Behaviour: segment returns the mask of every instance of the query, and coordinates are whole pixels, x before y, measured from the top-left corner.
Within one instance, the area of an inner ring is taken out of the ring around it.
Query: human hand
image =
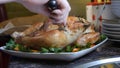
[[[68,16],[71,9],[71,8],[67,0],[56,0],[58,5],[58,9],[52,10],[54,11],[49,10],[47,6],[46,5],[49,0],[16,0],[16,2],[21,3],[23,6],[24,4],[24,8],[25,7],[32,12],[42,14],[50,18],[51,18],[52,22],[56,24],[62,24],[66,25],[66,21]]]

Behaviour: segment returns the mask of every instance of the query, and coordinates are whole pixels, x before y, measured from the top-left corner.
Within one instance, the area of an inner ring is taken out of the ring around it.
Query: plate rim
[[[108,28],[102,27],[102,30],[114,31],[120,31],[120,29],[116,28]]]
[[[120,42],[120,39],[113,39],[109,38],[108,40],[113,41]]]
[[[118,24],[110,24],[112,23],[107,24],[103,22],[102,25],[105,26],[115,28],[119,28],[120,27],[120,23]]]
[[[46,53],[34,52],[24,52],[20,51],[8,50],[4,48],[7,46],[2,46],[1,45],[0,50],[4,50],[13,52],[26,53],[41,54],[70,54],[77,53],[81,51],[84,51],[82,50],[81,50],[77,52],[66,52],[54,53]],[[108,37],[105,38],[107,39],[105,39],[101,42],[90,48],[85,49],[83,50],[91,49],[98,46],[102,44],[108,40]]]
[[[25,58],[37,58],[37,59],[56,59],[56,60],[66,60],[66,61],[70,61],[73,60],[83,56],[91,52],[92,51],[99,47],[99,46],[102,46],[105,42],[107,42],[108,38],[107,36],[106,39],[103,40],[103,41],[90,48],[87,48],[88,49],[81,50],[77,52],[61,52],[61,53],[40,53],[40,52],[39,53],[34,53],[34,52],[21,52],[21,51],[7,50],[4,48],[3,47],[5,47],[5,46],[0,47],[0,50],[2,50],[2,51],[14,56],[18,56],[18,57],[25,57]],[[47,58],[45,57],[45,58],[43,58],[43,56],[49,56],[50,55],[50,56],[53,56],[53,57],[49,57]],[[22,56],[21,55],[26,54],[26,55]],[[38,56],[42,56],[38,58]],[[26,56],[26,55],[29,55],[29,56]],[[68,59],[66,59],[67,57]],[[53,58],[53,57],[55,57]],[[63,58],[63,57],[65,57]],[[17,55],[16,54],[17,54]],[[32,55],[32,56],[31,55]],[[31,57],[30,57],[31,56]],[[36,57],[37,56],[37,57]]]
[[[103,30],[102,29],[102,33],[114,34],[119,35],[120,33],[120,32],[113,31]]]

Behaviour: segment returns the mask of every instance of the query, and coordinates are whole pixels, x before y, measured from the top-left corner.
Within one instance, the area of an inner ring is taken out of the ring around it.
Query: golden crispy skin
[[[66,31],[62,30],[59,30],[59,26],[57,25],[51,24],[50,23],[45,31],[44,29],[42,30],[41,28],[43,24],[42,22],[42,24],[40,23],[34,25],[24,31],[20,33],[16,34],[16,37],[14,32],[12,37],[16,40],[17,43],[24,45],[28,47],[30,47],[34,49],[40,49],[40,47],[58,47],[63,48],[68,45],[72,43],[81,35],[82,35],[83,32],[85,28],[84,29],[84,24],[78,21],[80,20],[76,17],[68,17],[67,25],[65,29],[66,29]],[[22,35],[19,35],[20,34]]]
[[[88,44],[86,43],[91,43],[92,44],[96,42],[100,37],[100,33],[98,32],[89,32],[91,33],[84,34],[81,36],[79,36],[75,43],[76,44],[79,46],[84,46]]]
[[[86,46],[88,42],[89,43],[94,44],[100,37],[100,33],[99,32],[95,32],[94,27],[94,25],[90,25],[88,28],[87,27],[83,33],[83,35],[79,36],[75,42],[74,43],[79,46]]]
[[[39,30],[39,28],[44,24],[41,22],[39,23],[37,23],[33,25],[29,28],[22,32],[24,35],[29,35],[34,32]]]
[[[53,31],[44,32],[37,36],[32,37],[28,36],[23,37],[21,40],[22,44],[24,44],[24,45],[35,49],[39,49],[41,47],[65,47],[65,44],[66,46],[68,41],[64,33],[58,30],[51,30]],[[39,33],[38,32],[38,34],[39,34]]]

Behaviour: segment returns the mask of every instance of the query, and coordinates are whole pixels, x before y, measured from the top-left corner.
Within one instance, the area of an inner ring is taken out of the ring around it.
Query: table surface
[[[100,47],[88,54],[73,61],[68,61],[70,62],[66,61],[51,60],[32,59],[29,59],[23,58],[12,56],[10,60],[9,68],[73,68],[82,64],[93,61],[103,59],[109,58],[120,57],[120,42],[115,42],[107,41],[104,45]]]

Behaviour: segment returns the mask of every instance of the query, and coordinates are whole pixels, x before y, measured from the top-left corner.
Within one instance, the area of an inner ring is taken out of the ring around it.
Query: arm
[[[17,0],[0,0],[0,4],[12,2],[15,2]]]
[[[42,14],[50,18],[51,18],[52,22],[56,24],[62,24],[66,25],[66,21],[68,16],[71,9],[71,8],[67,0],[56,0],[58,3],[58,7],[60,8],[53,11],[50,11],[47,6],[44,5],[50,0],[0,0],[0,4],[5,3],[12,2],[16,2],[21,4],[25,7],[30,11],[35,13]]]

